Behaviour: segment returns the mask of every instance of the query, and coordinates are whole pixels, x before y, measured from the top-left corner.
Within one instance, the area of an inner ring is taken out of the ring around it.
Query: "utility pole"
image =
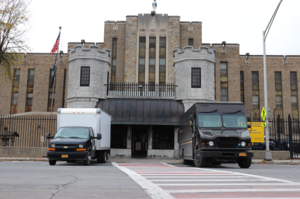
[[[269,110],[268,105],[267,81],[267,77],[266,60],[266,46],[265,42],[271,27],[275,18],[279,8],[283,0],[280,0],[280,1],[269,23],[265,31],[263,31],[263,55],[264,73],[264,105],[267,110]],[[267,117],[265,122],[266,122],[265,132],[266,138],[266,149],[264,159],[267,160],[272,160],[272,155],[269,149],[269,140],[268,121],[268,117]]]

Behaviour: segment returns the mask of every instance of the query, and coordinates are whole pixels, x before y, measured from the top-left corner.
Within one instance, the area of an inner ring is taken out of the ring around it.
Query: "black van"
[[[247,151],[251,149],[251,138],[249,134],[248,128],[250,128],[247,124],[245,114],[244,104],[239,102],[200,102],[195,104],[182,115],[180,119],[179,133],[178,135],[180,155],[184,161],[193,159],[195,166],[200,167],[211,165],[219,165],[222,163],[238,163],[241,168],[249,168],[251,165],[253,153]]]

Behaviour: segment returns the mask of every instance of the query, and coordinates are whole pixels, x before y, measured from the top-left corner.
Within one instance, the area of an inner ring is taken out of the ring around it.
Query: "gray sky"
[[[126,21],[126,15],[136,15],[140,13],[150,13],[152,10],[152,4],[153,0],[110,0],[106,1],[102,0],[53,0],[49,1],[41,0],[32,0],[30,7],[31,14],[30,29],[26,35],[28,42],[33,52],[46,53],[50,53],[53,46],[58,35],[58,27],[62,25],[61,46],[64,52],[67,52],[67,42],[79,42],[84,39],[88,42],[103,42],[104,34],[104,21],[110,20],[115,21]],[[262,54],[262,32],[266,27],[280,0],[157,0],[157,13],[172,15],[179,15],[182,21],[202,21],[203,43],[220,43],[225,40],[228,43],[240,43],[240,54],[244,54],[248,52],[253,55],[256,54]],[[271,55],[300,55],[300,0],[283,0],[277,15],[267,39],[267,54]]]

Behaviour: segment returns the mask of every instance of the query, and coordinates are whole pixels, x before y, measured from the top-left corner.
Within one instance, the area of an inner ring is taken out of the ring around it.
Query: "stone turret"
[[[76,46],[73,48],[69,49],[69,77],[68,86],[67,107],[70,108],[95,108],[96,105],[99,99],[106,99],[106,85],[108,81],[110,68],[110,58],[111,54],[109,50],[107,49],[100,50],[99,46],[91,45],[90,44],[89,48],[84,48],[84,46]],[[88,85],[81,85],[81,75],[82,67],[89,67],[89,71],[85,77],[89,77]]]
[[[175,82],[176,86],[176,100],[181,100],[183,103],[186,111],[195,103],[201,101],[214,101],[215,99],[214,79],[215,63],[215,50],[211,48],[205,46],[201,46],[197,49],[193,49],[192,46],[184,47],[182,50],[180,49],[174,51]],[[192,71],[195,67],[197,73],[194,77],[198,78],[198,83],[196,87],[192,87]]]

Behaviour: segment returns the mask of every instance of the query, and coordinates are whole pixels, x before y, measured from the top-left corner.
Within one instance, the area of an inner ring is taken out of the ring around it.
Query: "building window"
[[[144,37],[140,37],[139,40],[139,59],[138,76],[138,83],[140,84],[144,84],[145,82],[145,52],[146,42],[146,38]]]
[[[33,69],[28,69],[28,77],[27,86],[26,103],[26,108],[25,112],[31,112],[32,110],[33,95],[34,81],[35,70]]]
[[[154,37],[150,37],[149,44],[149,84],[155,84],[155,71],[156,55],[156,38]]]
[[[90,67],[81,67],[80,83],[80,86],[89,86],[90,82]]]
[[[252,71],[252,101],[253,117],[253,121],[260,121],[259,97],[259,75],[258,71]]]
[[[113,38],[112,49],[112,58],[111,73],[111,82],[114,83],[116,82],[116,70],[117,54],[117,38]]]
[[[292,114],[292,118],[294,119],[298,119],[298,94],[297,89],[298,91],[297,82],[297,72],[290,72],[290,77],[291,93],[291,100]]]
[[[53,91],[53,85],[54,81],[52,84],[52,80],[54,76],[54,72],[53,69],[50,69],[49,82],[49,86],[48,101],[48,106],[47,111],[50,112],[51,110],[51,106],[52,100],[53,98],[52,110],[53,112],[53,108],[55,103],[55,87]]]
[[[201,68],[192,68],[191,71],[191,87],[194,88],[201,88]]]
[[[220,71],[221,87],[221,101],[228,101],[228,72],[227,63],[225,62],[221,62],[220,65]]]
[[[189,38],[188,41],[188,46],[193,46],[193,38]]]
[[[281,115],[282,117],[282,83],[281,72],[275,72],[275,96],[276,104],[276,108],[280,110],[276,110],[276,113]]]
[[[174,149],[174,127],[168,126],[153,126],[152,143],[152,149]]]
[[[241,102],[245,103],[244,100],[244,71],[240,71],[240,88]]]
[[[164,37],[160,37],[159,55],[159,84],[161,85],[165,85],[166,83],[166,38]]]
[[[17,113],[18,97],[19,85],[20,73],[20,69],[14,69],[13,79],[12,88],[11,105],[11,114],[15,114]]]

